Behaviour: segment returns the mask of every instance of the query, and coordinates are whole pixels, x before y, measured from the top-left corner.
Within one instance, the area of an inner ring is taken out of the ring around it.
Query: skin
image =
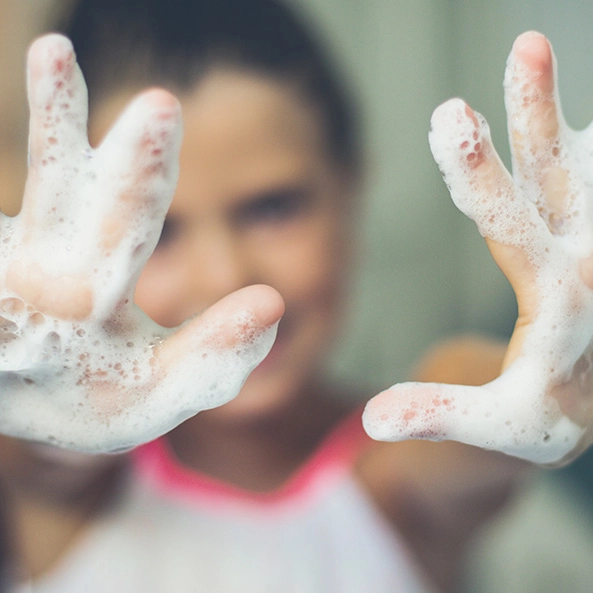
[[[323,381],[320,363],[337,327],[350,265],[357,202],[353,194],[358,182],[331,157],[318,112],[287,85],[260,75],[238,71],[215,71],[193,91],[181,96],[186,131],[181,150],[181,176],[160,242],[141,275],[135,294],[136,302],[159,324],[172,327],[216,302],[225,295],[253,282],[270,285],[282,294],[287,311],[279,328],[277,346],[247,381],[239,396],[227,406],[203,412],[180,426],[168,436],[178,457],[191,467],[248,489],[264,492],[280,485],[310,454],[326,434],[349,410]],[[62,475],[52,474],[43,482],[48,459],[28,446],[8,438],[1,450],[18,511],[15,527],[19,535],[21,558],[33,576],[46,572],[76,542],[101,503],[110,497],[107,489],[97,498],[94,486],[116,471],[118,462],[109,457],[106,465],[86,463],[55,463]],[[406,535],[424,533],[407,519],[411,498],[391,496],[393,491],[410,493],[420,487],[422,455],[412,446],[405,455],[415,463],[402,463],[398,481],[385,480],[386,464],[393,463],[380,443],[359,462],[356,473],[384,510],[387,518]],[[98,144],[131,94],[126,91],[105,102],[95,113],[90,125],[93,144]],[[436,582],[451,580],[452,557],[424,552],[436,543],[425,537],[417,539],[417,552]],[[46,524],[49,540],[40,540],[37,533],[40,522]],[[431,513],[437,517],[439,510],[431,497]],[[449,453],[444,447],[437,457],[442,461]]]
[[[55,566],[69,549],[73,548],[91,522],[91,518],[97,517],[115,493],[115,487],[126,469],[126,459],[122,456],[93,456],[42,446],[35,446],[3,435],[0,439],[0,496],[4,510],[10,509],[6,520],[13,559],[18,559],[17,564],[19,571],[34,578],[45,573]]]
[[[13,503],[10,522],[15,535],[14,544],[21,568],[32,577],[42,574],[55,564],[66,550],[74,545],[90,521],[110,498],[115,483],[126,461],[118,456],[88,456],[38,447],[6,437],[0,437],[0,470],[7,494]],[[87,317],[95,295],[90,293],[84,277],[74,277],[64,291],[65,283],[42,275],[24,274],[20,266],[13,266],[14,273],[8,275],[9,287],[36,309],[38,314],[83,322]],[[46,85],[39,88],[38,81],[46,76],[48,69],[43,64],[47,58],[43,43],[35,44],[30,53],[31,138],[30,143],[30,168],[26,192],[27,201],[21,215],[27,219],[31,231],[25,240],[35,240],[35,206],[44,199],[41,164],[47,157],[46,127],[44,123],[47,114],[45,88],[63,88],[56,85]],[[263,328],[277,321],[284,309],[283,301],[272,288],[255,286],[228,296],[204,313],[197,322],[225,320],[248,305]],[[133,216],[138,196],[133,192],[124,192],[117,209],[104,219],[101,229],[101,248],[110,250],[123,236],[128,217]],[[196,324],[189,323],[170,340],[166,340],[155,351],[163,368],[176,363],[191,341]],[[171,94],[161,90],[152,90],[140,96],[139,100],[165,122],[178,112],[178,102]],[[55,66],[50,73],[64,73],[66,88],[81,88],[68,45],[61,42],[54,49]],[[130,178],[134,188],[140,187],[147,175],[154,175],[153,171],[140,169]],[[19,184],[17,168],[3,188],[9,194]],[[100,380],[94,388],[103,405],[110,405]],[[227,334],[224,323],[220,335],[230,346],[235,339],[231,326]],[[144,146],[140,143],[129,151],[142,163]],[[68,121],[74,126],[85,116],[84,111],[72,113]],[[63,303],[73,304],[68,310],[63,310]]]
[[[27,131],[26,123],[27,115],[23,58],[31,41],[43,31],[47,29],[48,23],[58,14],[68,9],[72,0],[48,0],[36,5],[21,2],[17,0],[0,0],[0,11],[3,17],[0,27],[0,53],[3,57],[0,72],[2,87],[2,95],[0,99],[0,187],[4,188],[0,200],[1,212],[14,216],[18,211],[22,200],[24,181],[27,174],[26,153]]]

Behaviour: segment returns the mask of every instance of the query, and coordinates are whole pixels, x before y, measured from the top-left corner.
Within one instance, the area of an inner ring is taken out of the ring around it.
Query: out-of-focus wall
[[[360,100],[366,133],[367,165],[366,204],[361,218],[362,246],[358,276],[354,287],[351,322],[342,336],[340,354],[335,365],[341,377],[381,387],[403,379],[411,364],[436,336],[456,331],[459,317],[456,289],[459,283],[457,257],[454,242],[460,217],[451,203],[429,150],[427,139],[430,115],[434,107],[451,94],[450,75],[451,36],[448,2],[425,0],[398,2],[378,0],[299,0],[328,34],[329,45],[348,76]]]
[[[0,208],[3,212],[11,215],[17,213],[20,206],[26,173],[26,149],[28,108],[26,98],[25,68],[27,47],[35,37],[47,30],[59,12],[66,9],[73,0],[0,0],[0,186],[2,190],[0,197]]]
[[[427,138],[431,110],[450,96],[461,96],[489,119],[496,145],[508,164],[502,85],[505,63],[515,37],[524,30],[539,29],[553,41],[560,66],[560,84],[568,120],[579,128],[593,117],[593,36],[593,2],[586,0],[446,0],[291,0],[298,3],[327,36],[328,44],[358,93],[365,116],[369,160],[366,210],[361,223],[364,232],[361,268],[354,289],[351,320],[342,337],[342,346],[334,367],[344,379],[381,387],[405,378],[418,356],[437,339],[466,330],[504,337],[512,331],[516,307],[512,291],[494,263],[473,224],[455,209],[430,155]]]

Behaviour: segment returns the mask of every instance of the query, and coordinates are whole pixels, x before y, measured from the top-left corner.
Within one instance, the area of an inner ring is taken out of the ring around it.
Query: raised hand
[[[236,395],[249,372],[259,363],[271,346],[284,303],[273,289],[259,285],[235,292],[177,330],[167,330],[154,323],[132,303],[136,280],[157,241],[177,181],[177,162],[181,136],[181,116],[178,101],[166,91],[155,89],[142,93],[129,106],[99,148],[93,150],[88,144],[86,88],[69,40],[56,34],[37,40],[30,49],[28,63],[30,118],[29,170],[22,211],[15,219],[0,215],[0,427],[2,433],[92,452],[122,450],[156,437],[201,410],[221,405]]]
[[[593,439],[593,127],[577,132],[567,126],[562,116],[557,90],[552,49],[544,36],[530,31],[517,38],[510,55],[505,78],[505,95],[514,174],[508,174],[493,148],[485,119],[456,98],[439,107],[433,114],[430,145],[456,205],[477,224],[496,261],[513,286],[519,304],[519,317],[507,352],[504,373],[491,383],[478,387],[414,383],[395,385],[369,402],[364,415],[365,428],[374,439],[398,441],[408,439],[453,440],[501,451],[542,464],[558,464],[576,457]]]

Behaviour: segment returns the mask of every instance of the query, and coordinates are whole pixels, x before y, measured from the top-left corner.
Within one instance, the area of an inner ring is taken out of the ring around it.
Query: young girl
[[[173,328],[235,290],[254,284],[267,284],[281,293],[286,308],[272,351],[249,377],[237,398],[225,406],[205,411],[131,454],[132,468],[109,511],[89,521],[89,502],[76,528],[61,532],[59,518],[69,506],[43,501],[44,514],[54,519],[49,534],[61,534],[50,558],[41,564],[32,552],[24,563],[34,591],[124,590],[129,591],[454,591],[467,542],[475,529],[500,506],[526,464],[510,457],[454,443],[372,443],[361,428],[360,411],[323,379],[323,356],[338,323],[352,248],[361,160],[349,105],[315,44],[289,10],[272,0],[210,0],[183,2],[86,0],[77,6],[65,31],[72,40],[91,90],[90,135],[98,143],[130,96],[147,85],[158,84],[174,90],[183,105],[185,133],[178,186],[159,241],[137,284],[135,302],[160,325]],[[471,340],[436,350],[419,371],[419,379],[481,384],[497,376],[504,355],[498,346]],[[532,267],[512,247],[491,241],[492,251],[514,281],[521,301],[521,321],[506,358],[512,363],[525,343],[523,320],[535,315]],[[472,124],[477,137],[468,155],[462,141],[452,153],[469,164],[475,192],[508,184],[472,111],[458,113],[459,121]],[[523,36],[513,50],[516,61],[534,76],[529,88],[553,91],[552,59],[547,43],[540,35]],[[381,400],[370,407],[367,417],[379,424],[403,417],[413,436],[444,438],[440,415],[433,413],[424,433],[412,422],[427,401],[448,409],[447,397],[439,399],[430,387],[428,401],[418,395],[401,411],[381,412]],[[21,540],[35,540],[34,528],[27,531],[27,481],[6,476],[14,486]],[[92,482],[106,470],[99,462],[84,481],[87,502]],[[530,131],[536,141],[549,131],[546,113],[532,114],[548,126]],[[587,410],[575,405],[572,416],[585,423]],[[30,447],[15,443],[12,461]]]

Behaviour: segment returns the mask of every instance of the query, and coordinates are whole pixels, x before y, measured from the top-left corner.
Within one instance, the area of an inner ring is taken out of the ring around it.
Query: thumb
[[[273,288],[263,285],[254,285],[239,290],[227,296],[181,327],[161,344],[158,349],[159,361],[166,366],[174,366],[180,360],[204,348],[222,351],[230,351],[243,348],[258,350],[257,359],[263,358],[273,343],[273,335],[271,341],[267,339],[268,345],[262,350],[257,348],[258,337],[277,325],[284,312],[284,300]]]
[[[535,381],[527,384],[525,379],[534,375],[522,365],[515,363],[495,380],[480,387],[418,382],[398,384],[384,391],[368,402],[363,415],[364,428],[375,440],[394,441],[421,439],[436,441],[451,440],[487,449],[495,450],[541,464],[558,463],[573,448],[582,436],[582,430],[563,414],[556,401],[543,395],[542,385]]]
[[[481,414],[474,414],[477,408],[483,408],[485,388],[433,383],[410,382],[395,385],[377,395],[367,404],[363,416],[364,428],[373,439],[388,441],[399,441],[411,439],[423,439],[437,441],[452,439],[484,446],[487,434],[492,431],[493,411],[488,409]],[[470,410],[474,412],[470,418]]]

